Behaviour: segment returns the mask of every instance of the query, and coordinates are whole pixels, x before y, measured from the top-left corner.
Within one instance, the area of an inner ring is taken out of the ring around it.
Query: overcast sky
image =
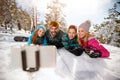
[[[108,9],[112,8],[115,1],[116,2],[120,0],[60,0],[58,1],[62,2],[66,4],[66,6],[63,10],[63,11],[66,16],[66,21],[68,25],[73,24],[77,25],[77,26],[81,23],[88,19],[92,21],[94,23],[101,24],[99,23],[103,22],[105,16],[106,18],[108,15]],[[19,0],[17,1],[21,4],[19,5],[28,6],[37,6],[37,10],[39,11],[41,15],[40,17],[43,18],[46,11],[46,7],[47,3],[49,3],[52,1],[50,0]]]

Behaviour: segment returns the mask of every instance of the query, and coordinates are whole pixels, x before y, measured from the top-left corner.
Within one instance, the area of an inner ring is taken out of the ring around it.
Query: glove
[[[101,54],[100,53],[96,53],[92,52],[89,56],[92,58],[96,58],[101,57]]]
[[[98,50],[94,50],[93,54],[94,53],[93,55],[97,57],[101,57],[102,55],[102,53]]]
[[[81,48],[74,48],[71,50],[69,49],[68,51],[72,53],[77,56],[78,56],[82,55],[83,51],[83,49]]]
[[[91,49],[87,47],[85,48],[84,49],[85,53],[88,55],[92,58],[97,58],[102,56],[100,51],[98,50],[92,51],[94,50],[89,50]]]
[[[90,49],[89,47],[85,47],[83,50],[85,53],[89,55],[91,50]]]

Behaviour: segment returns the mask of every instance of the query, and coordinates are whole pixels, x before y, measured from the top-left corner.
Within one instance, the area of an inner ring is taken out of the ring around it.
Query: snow
[[[106,59],[100,59],[102,58],[94,59],[93,59],[89,57],[85,54],[82,54],[82,56],[77,57],[73,55],[64,49],[63,48],[56,51],[59,53],[57,55],[57,64],[55,68],[40,68],[39,71],[31,73],[23,71],[21,68],[16,69],[12,68],[10,68],[9,63],[10,65],[10,60],[11,48],[16,47],[20,48],[19,47],[28,44],[25,42],[15,42],[13,39],[14,36],[19,35],[29,35],[27,32],[27,34],[23,32],[22,33],[18,32],[20,33],[11,34],[7,33],[0,33],[0,80],[49,80],[47,79],[52,80],[120,80],[120,48],[108,45],[104,45],[110,52],[111,54],[110,58]]]
[[[16,30],[16,29],[12,32],[14,33],[9,32],[9,30],[5,32],[1,32],[4,30],[2,28],[0,31],[0,41],[4,42],[2,41],[14,42],[14,37],[17,36],[24,36],[29,37],[30,36],[30,32],[28,31],[25,32],[24,30]]]
[[[58,51],[61,56],[62,60],[62,61],[63,62],[59,61],[57,67],[58,65],[58,70],[57,68],[58,73],[60,73],[64,76],[70,76],[70,77],[74,79],[72,80],[81,80],[79,79],[84,80],[118,80],[120,79],[119,75],[120,77],[120,67],[119,69],[120,64],[119,59],[120,61],[119,52],[120,51],[119,48],[114,47],[114,48],[108,45],[103,45],[107,48],[110,49],[111,54],[110,58],[107,59],[103,59],[99,58],[95,59],[88,57],[85,53],[81,54],[83,55],[78,57],[74,56],[67,51],[63,49],[62,49]],[[111,51],[116,51],[114,52]],[[114,54],[111,53],[116,53]],[[65,68],[66,66],[66,70]],[[60,64],[61,63],[63,64]]]

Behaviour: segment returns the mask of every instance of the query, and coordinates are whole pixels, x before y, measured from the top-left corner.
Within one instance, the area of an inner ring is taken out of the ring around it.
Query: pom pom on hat
[[[90,20],[86,20],[85,22],[79,25],[79,28],[82,28],[88,32],[89,32],[89,31],[91,24]]]
[[[37,30],[41,28],[45,31],[46,31],[46,27],[43,25],[38,25],[37,28]]]
[[[49,26],[50,28],[53,27],[57,27],[58,28],[59,27],[59,23],[55,21],[51,21],[53,22],[50,22]]]

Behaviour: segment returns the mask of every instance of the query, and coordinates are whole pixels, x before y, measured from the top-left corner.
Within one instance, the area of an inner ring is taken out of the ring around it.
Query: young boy
[[[62,37],[62,41],[64,48],[68,50],[70,52],[77,56],[80,56],[81,55],[83,51],[80,45],[79,46],[77,39],[78,41],[77,36],[77,29],[75,25],[70,25],[68,29],[68,34],[66,34]]]

